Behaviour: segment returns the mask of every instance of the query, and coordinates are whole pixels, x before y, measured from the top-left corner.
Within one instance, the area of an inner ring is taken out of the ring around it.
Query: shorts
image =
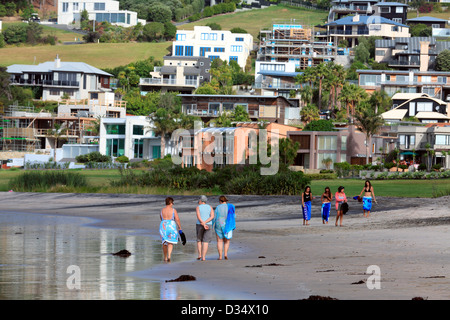
[[[197,238],[197,242],[203,242],[207,243],[211,242],[212,238],[212,225],[210,225],[208,224],[209,229],[205,229],[201,224],[196,224],[196,230]]]

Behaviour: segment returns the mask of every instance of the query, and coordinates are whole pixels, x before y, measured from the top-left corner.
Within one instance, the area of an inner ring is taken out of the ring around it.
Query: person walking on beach
[[[314,198],[312,195],[310,186],[305,186],[305,190],[302,194],[302,203],[303,221],[303,225],[309,225],[309,222],[311,218],[311,202]]]
[[[198,205],[196,209],[197,221],[196,227],[198,256],[197,260],[200,260],[204,261],[208,248],[210,242],[212,237],[212,222],[214,218],[214,210],[210,205],[206,204],[208,198],[203,194],[198,201]]]
[[[377,202],[375,198],[374,191],[374,189],[369,180],[366,180],[363,188],[359,196],[360,198],[363,193],[364,193],[364,195],[362,199],[363,205],[363,209],[364,217],[368,218],[372,207],[372,199],[374,200],[373,201]],[[366,217],[366,213],[367,211],[367,215]]]
[[[165,202],[166,206],[162,209],[160,215],[161,221],[159,229],[163,247],[164,261],[170,262],[173,248],[173,245],[178,243],[178,235],[182,232],[180,220],[177,211],[173,207],[174,200],[170,197],[166,197]]]
[[[224,196],[220,196],[219,199],[220,204],[216,208],[214,213],[215,217],[214,222],[214,228],[216,233],[217,241],[217,247],[219,256],[218,260],[228,259],[228,252],[230,244],[231,239],[233,235],[233,230],[235,227],[235,206],[226,202],[229,200]]]
[[[331,208],[332,195],[329,187],[326,187],[321,197],[322,205],[321,211],[323,224],[328,224],[329,217]]]
[[[338,224],[338,219],[340,222],[340,226],[342,226],[343,216],[344,212],[342,207],[344,203],[348,202],[347,201],[347,198],[344,192],[344,187],[342,186],[340,186],[335,194],[336,206],[337,213],[335,225],[337,226]]]

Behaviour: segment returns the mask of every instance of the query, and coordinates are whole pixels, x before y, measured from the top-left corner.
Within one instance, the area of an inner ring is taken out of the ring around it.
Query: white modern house
[[[101,118],[100,124],[99,145],[99,153],[110,156],[115,158],[123,155],[130,159],[148,159],[148,160],[160,158],[161,138],[156,136],[153,130],[149,129],[149,122],[145,116],[128,116],[121,118]]]
[[[107,0],[98,0],[94,1],[88,0],[58,0],[58,13],[57,24],[66,24],[66,25],[80,22],[81,14],[84,10],[87,10],[89,16],[89,20],[93,20],[97,22],[101,22],[106,21],[112,24],[125,27],[135,26],[138,23],[145,24],[147,21],[137,18],[137,13],[132,11],[124,10],[119,10],[119,1]]]
[[[229,61],[235,60],[241,68],[245,67],[247,59],[253,47],[253,38],[251,34],[232,33],[225,30],[213,30],[207,26],[194,26],[194,30],[178,30],[176,36],[176,41],[173,42],[172,49],[172,55],[175,56],[193,57],[191,56],[202,57],[209,57],[211,61],[217,58],[222,60]]]
[[[77,100],[90,99],[90,93],[95,92],[111,92],[110,85],[110,80],[112,75],[92,66],[82,62],[63,62],[57,55],[55,60],[41,63],[37,65],[26,65],[16,64],[8,66],[6,71],[10,74],[10,85],[24,86],[33,88],[38,87],[42,87],[42,100],[47,101],[59,101],[63,100],[63,96]]]

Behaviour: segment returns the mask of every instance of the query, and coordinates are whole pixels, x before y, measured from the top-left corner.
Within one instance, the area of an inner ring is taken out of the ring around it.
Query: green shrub
[[[59,185],[70,187],[83,187],[87,186],[86,178],[79,173],[66,171],[53,170],[51,171],[27,171],[18,176],[10,181],[9,188],[15,191],[22,191],[26,192],[35,191],[45,191],[50,188]]]
[[[97,151],[93,151],[95,152],[87,153],[89,154],[80,155],[76,157],[76,161],[80,163],[97,162],[111,162],[111,157],[104,155]]]

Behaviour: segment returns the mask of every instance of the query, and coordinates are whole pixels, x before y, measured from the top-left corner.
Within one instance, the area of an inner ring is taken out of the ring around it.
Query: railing
[[[404,61],[394,60],[390,60],[389,62],[388,60],[388,65],[403,66],[419,66],[420,64],[420,62],[418,61]]]
[[[369,30],[360,30],[356,31],[350,30],[330,30],[329,33],[331,35],[337,35],[335,34],[342,35],[367,35],[369,34]]]
[[[221,115],[223,113],[233,111],[231,110],[226,110],[221,112],[220,110],[215,110],[211,111],[205,110],[189,109],[184,111],[185,114],[203,117],[217,117]],[[256,110],[250,110],[249,112],[248,110],[248,115],[253,118],[258,117],[258,111]]]
[[[345,11],[366,11],[368,10],[368,6],[343,5],[339,5],[335,6],[332,6],[330,10]]]
[[[159,85],[163,84],[168,85],[176,85],[177,83],[175,79],[171,79],[153,78],[140,78],[140,85]]]
[[[64,99],[60,101],[59,105],[63,105],[84,106],[97,106],[101,105],[99,99],[83,99],[79,100],[75,99]],[[127,101],[121,100],[114,100],[113,104],[108,104],[108,106],[115,107],[126,108]]]
[[[43,85],[50,86],[56,86],[73,87],[79,87],[79,81],[75,81],[57,80],[43,80]]]
[[[300,89],[302,85],[298,84],[286,83],[276,84],[264,82],[257,82],[252,85],[253,88],[260,89]]]

